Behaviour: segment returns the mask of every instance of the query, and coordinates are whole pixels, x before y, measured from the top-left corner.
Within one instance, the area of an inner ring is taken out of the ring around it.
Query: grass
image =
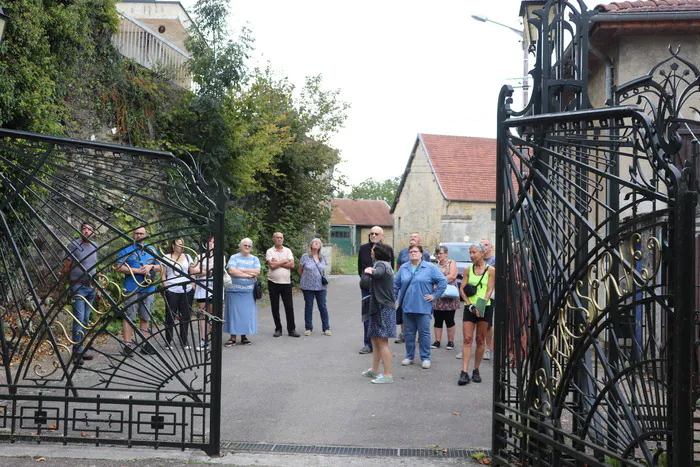
[[[334,250],[332,261],[332,265],[331,274],[338,275],[353,275],[357,274],[357,256],[352,256],[336,255],[334,248]]]

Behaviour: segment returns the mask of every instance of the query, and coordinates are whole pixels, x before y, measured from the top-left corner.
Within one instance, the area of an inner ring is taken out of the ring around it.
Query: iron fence
[[[167,446],[198,448],[214,454],[219,452],[221,338],[222,294],[212,293],[223,288],[223,193],[215,201],[193,160],[164,152],[65,139],[0,129],[0,182],[4,187],[0,206],[0,338],[2,346],[2,370],[0,374],[0,439]],[[164,304],[163,293],[189,289],[194,284],[208,292],[200,307],[178,315]],[[184,256],[191,258],[192,267],[183,269],[177,284],[166,282],[159,268],[174,264],[169,256],[174,239],[184,240]],[[92,245],[95,249],[94,265],[84,258]],[[208,282],[203,263],[211,257]],[[136,235],[137,228],[145,229],[146,237]]]

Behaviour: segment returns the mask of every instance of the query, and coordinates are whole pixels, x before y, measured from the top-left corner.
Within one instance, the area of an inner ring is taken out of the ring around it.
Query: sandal
[[[236,345],[236,343],[235,339],[230,339],[225,343],[225,347],[231,347],[235,345]]]
[[[241,339],[241,345],[251,345],[252,343],[251,341],[246,338],[242,338],[244,339]]]

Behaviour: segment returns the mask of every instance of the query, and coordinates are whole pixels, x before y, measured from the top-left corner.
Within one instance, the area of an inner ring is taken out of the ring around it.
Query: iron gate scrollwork
[[[587,55],[586,41],[575,33],[587,34],[585,5],[550,0],[540,15],[551,31],[568,31],[579,39],[567,50],[558,36],[539,44],[533,99],[521,113],[510,109],[512,88],[504,86],[499,97],[498,138],[497,294],[493,453],[497,465],[662,465],[691,465],[693,461],[693,416],[698,396],[695,337],[695,227],[697,191],[695,155],[679,161],[683,142],[677,131],[689,122],[690,109],[698,108],[700,72],[675,51],[647,76],[617,88],[617,106],[590,110],[584,90],[587,85],[585,73],[578,76],[581,89],[566,85],[566,76],[542,77],[542,58],[564,51],[557,64]],[[565,10],[574,24],[566,24]],[[556,113],[540,113],[544,107]]]
[[[203,449],[211,454],[219,454],[221,342],[222,301],[223,279],[223,229],[225,193],[205,183],[194,161],[164,152],[45,136],[0,129],[0,182],[4,193],[0,202],[0,338],[2,345],[2,370],[0,374],[0,439],[162,446]],[[193,285],[204,291],[203,307],[177,312],[166,306],[163,296],[167,292],[182,292],[191,297]],[[189,263],[167,281],[158,269],[172,263],[167,257],[174,239],[183,239],[185,252],[171,257]],[[89,240],[97,248],[94,268],[75,248],[89,248]],[[95,236],[80,231],[84,223],[95,230]],[[136,228],[145,228],[146,239],[134,234]],[[89,310],[90,320],[81,319],[82,310]],[[125,309],[136,302],[135,315]]]

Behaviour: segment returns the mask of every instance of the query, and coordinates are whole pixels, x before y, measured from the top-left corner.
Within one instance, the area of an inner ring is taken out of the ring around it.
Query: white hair
[[[241,240],[240,241],[238,245],[240,247],[242,246],[243,242],[248,241],[252,244],[253,244],[253,241],[249,238],[246,237]]]

